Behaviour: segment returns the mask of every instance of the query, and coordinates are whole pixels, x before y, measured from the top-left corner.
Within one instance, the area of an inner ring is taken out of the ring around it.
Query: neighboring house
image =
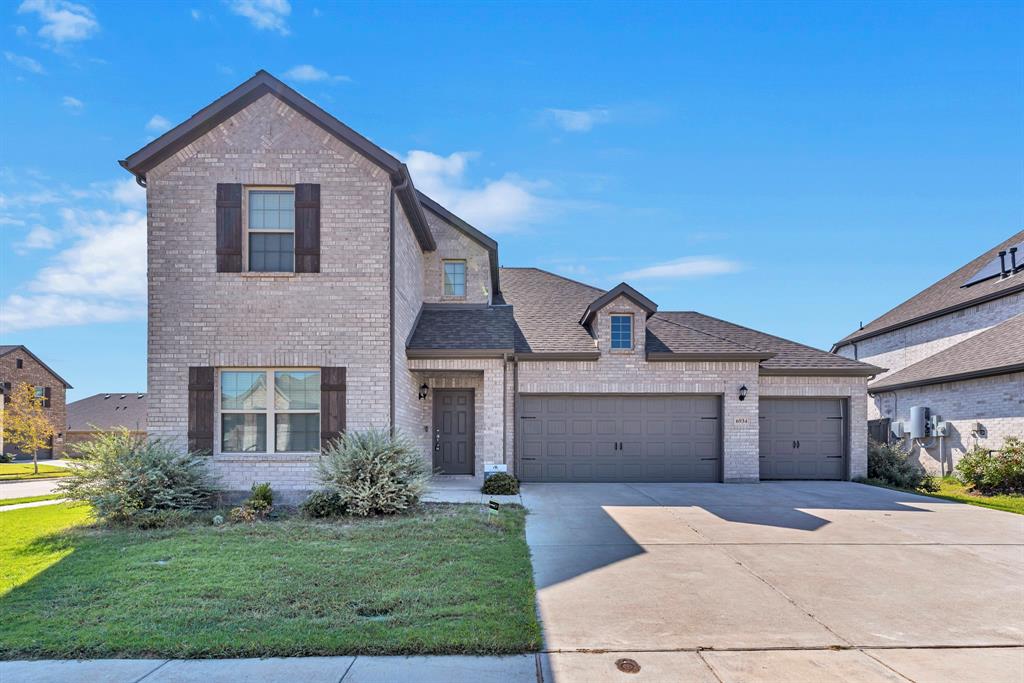
[[[65,439],[65,450],[68,455],[78,455],[77,444],[90,440],[102,433],[125,429],[143,439],[146,435],[147,407],[147,397],[145,393],[131,392],[127,393],[108,393],[98,394],[67,404],[67,425]]]
[[[866,383],[880,369],[692,312],[665,312],[626,283],[607,291],[535,269],[500,268],[496,242],[416,189],[405,165],[264,71],[121,162],[148,189],[149,377],[148,433],[211,453],[212,468],[231,490],[247,490],[255,481],[268,481],[289,497],[312,488],[320,445],[347,430],[392,426],[411,436],[435,468],[444,475],[481,476],[502,466],[526,481],[756,481],[760,478],[848,478],[866,473]]]
[[[66,390],[73,387],[23,345],[1,345],[0,350],[0,382],[3,388],[5,406],[9,403],[11,391],[19,384],[26,383],[35,387],[36,395],[43,400],[43,406],[55,429],[55,435],[51,441],[50,447],[39,451],[38,459],[60,458],[63,453],[65,436],[63,427],[66,423]],[[32,459],[32,453],[23,453],[11,444],[3,443],[3,452],[18,459]]]
[[[1006,436],[1024,436],[1024,231],[1017,233],[903,303],[835,344],[833,352],[889,369],[869,384],[868,412],[875,438],[885,438],[898,423],[908,432],[911,407],[927,408],[936,421],[949,422],[947,435],[930,434],[907,442],[917,459],[931,472],[949,472],[959,457],[976,446],[991,449],[1000,448]]]

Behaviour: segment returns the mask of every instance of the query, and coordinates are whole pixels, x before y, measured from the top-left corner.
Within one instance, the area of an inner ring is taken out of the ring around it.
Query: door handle
[[[435,451],[440,451],[440,429],[436,427],[435,432]]]
[[[796,445],[796,446],[799,450],[800,446],[800,442],[801,441],[797,440]]]

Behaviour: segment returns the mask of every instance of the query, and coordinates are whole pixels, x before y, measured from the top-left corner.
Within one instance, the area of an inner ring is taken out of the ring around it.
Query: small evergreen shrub
[[[1024,441],[1015,437],[1007,437],[1001,450],[993,453],[977,448],[964,455],[955,467],[957,479],[983,493],[1024,493]]]
[[[231,509],[228,516],[233,523],[252,522],[267,517],[273,509],[273,494],[270,482],[253,484],[250,496],[242,505]]]
[[[99,520],[106,523],[131,525],[143,528],[161,527],[180,522],[197,510],[208,509],[216,488],[208,473],[202,454],[182,452],[165,440],[137,437],[126,429],[100,434],[92,440],[78,445],[83,457],[67,464],[71,474],[60,481],[56,491],[71,500],[90,504]]]
[[[337,491],[349,515],[361,516],[395,514],[415,506],[426,489],[431,475],[428,465],[413,443],[405,436],[380,429],[371,429],[366,431],[347,433],[324,449],[319,466],[319,478],[326,488]]]
[[[509,474],[499,472],[486,478],[483,484],[482,493],[492,495],[514,495],[519,493],[519,482],[515,477]]]
[[[305,517],[317,519],[336,517],[345,514],[346,509],[340,493],[336,490],[330,489],[323,489],[312,492],[299,508]]]
[[[909,452],[897,443],[885,444],[870,442],[868,453],[868,480],[877,480],[894,487],[915,490],[938,491],[938,484],[934,478],[929,476],[920,465],[909,459]]]

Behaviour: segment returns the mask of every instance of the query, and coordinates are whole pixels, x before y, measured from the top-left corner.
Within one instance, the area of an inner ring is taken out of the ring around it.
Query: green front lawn
[[[59,477],[68,475],[71,472],[66,468],[42,464],[38,465],[39,472],[36,474],[32,463],[17,462],[19,463],[0,463],[0,481],[7,480],[16,480]]]
[[[505,507],[493,525],[479,506],[428,505],[407,516],[354,521],[312,522],[298,518],[220,527],[201,525],[158,531],[109,530],[86,526],[88,514],[83,507],[59,504],[0,513],[0,636],[5,658],[204,657],[450,653],[484,654],[532,651],[540,646],[540,630],[535,613],[531,567],[524,534],[525,510]]]
[[[46,495],[33,496],[5,499],[0,499],[0,506],[6,506],[24,503],[35,502],[58,499],[64,496],[61,494],[44,494]],[[2,493],[2,489],[0,489],[0,493]]]
[[[1024,495],[1016,494],[984,495],[973,491],[953,477],[948,476],[940,480],[940,489],[937,493],[924,494],[945,499],[1024,515]]]

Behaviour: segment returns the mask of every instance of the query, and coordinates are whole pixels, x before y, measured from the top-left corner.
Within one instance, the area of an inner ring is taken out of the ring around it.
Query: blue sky
[[[625,278],[667,310],[696,310],[824,348],[1009,235],[1024,224],[1024,3],[886,3],[342,4],[277,0],[159,3],[24,0],[0,8],[0,112],[0,343],[25,343],[76,386],[70,397],[145,388],[144,196],[116,162],[264,67],[411,165],[417,185],[499,240],[503,265],[538,266],[607,288]]]

